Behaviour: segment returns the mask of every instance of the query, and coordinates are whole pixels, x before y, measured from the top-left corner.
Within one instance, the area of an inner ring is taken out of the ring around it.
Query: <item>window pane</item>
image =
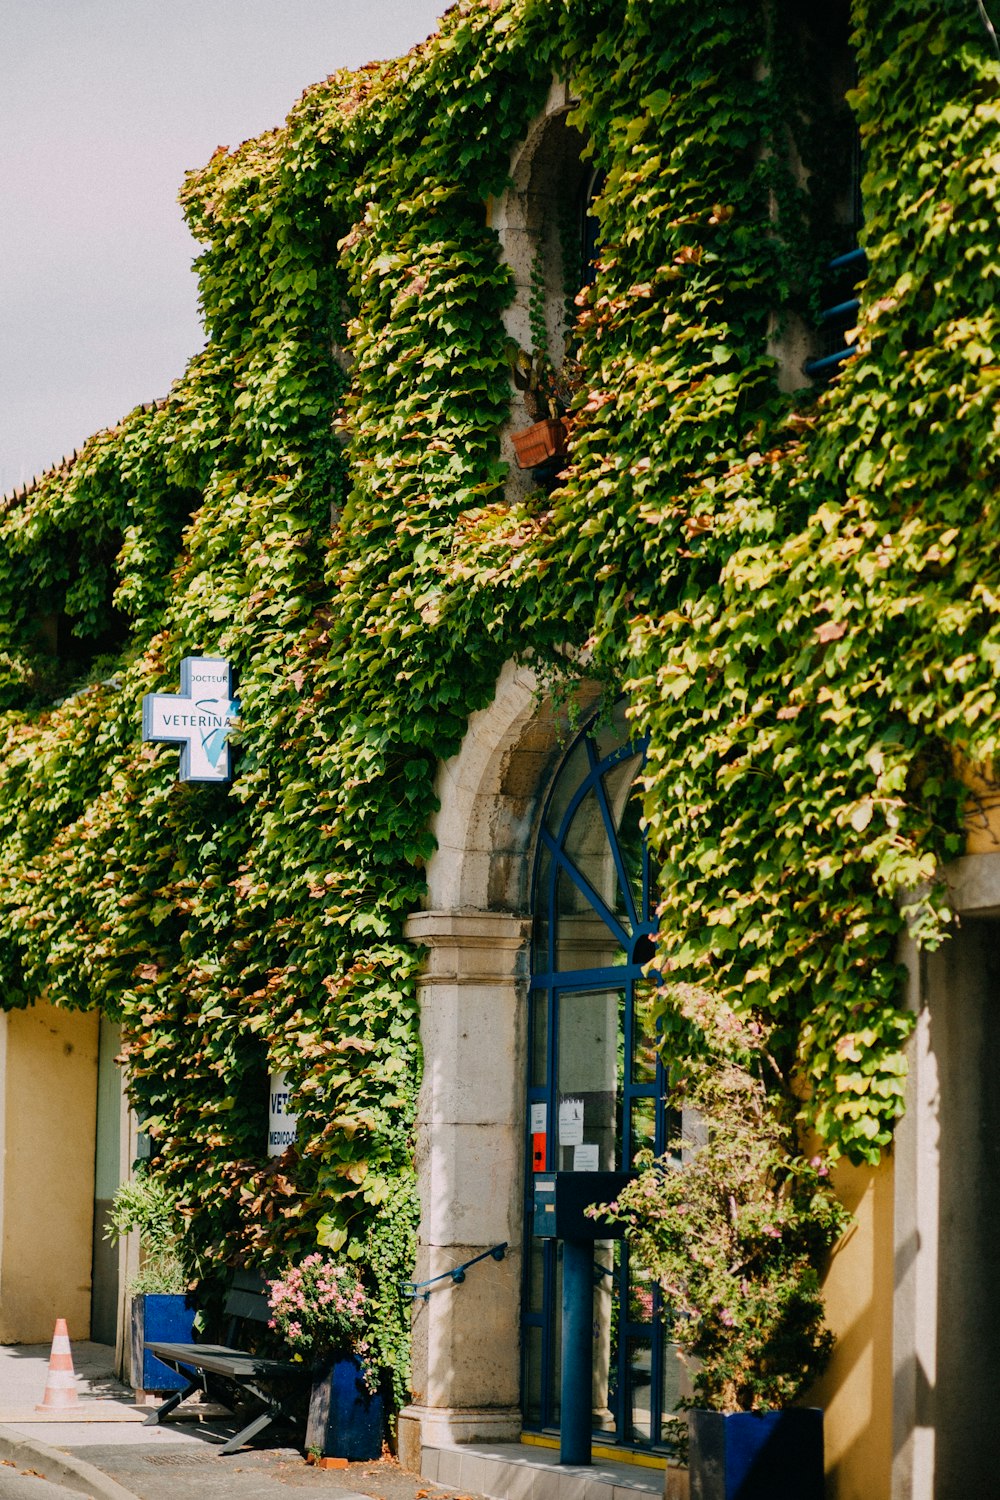
[[[623,863],[629,876],[633,898],[641,916],[643,837],[641,825],[643,788],[635,782],[641,767],[641,757],[633,757],[605,776],[606,784],[614,778],[619,778],[614,795],[614,808],[618,831],[617,835]]]
[[[671,1429],[671,1420],[677,1420],[677,1404],[684,1392],[690,1395],[690,1382],[686,1379],[682,1357],[677,1345],[665,1338],[663,1344],[662,1367],[662,1387],[661,1440],[669,1442],[674,1435]]]
[[[525,1329],[524,1417],[529,1424],[538,1425],[542,1422],[541,1400],[542,1386],[542,1328],[528,1325]]]
[[[562,1296],[562,1241],[556,1241],[555,1273],[553,1280],[553,1293],[551,1313],[551,1375],[549,1393],[549,1410],[552,1422],[559,1425],[561,1405],[561,1318]]]
[[[533,967],[536,974],[548,972],[550,960],[549,953],[549,937],[552,919],[551,904],[551,878],[552,856],[548,847],[542,844],[536,876],[533,939]]]
[[[581,738],[569,755],[556,780],[545,815],[546,826],[553,836],[557,836],[572,797],[586,777],[589,767],[589,760],[585,740]]]
[[[649,1273],[635,1264],[634,1257],[630,1257],[630,1267],[628,1307],[629,1322],[647,1324],[652,1323],[654,1302],[654,1284]]]
[[[654,1010],[658,992],[657,987],[653,982],[644,979],[636,982],[634,990],[632,1082],[651,1084],[656,1082],[657,1058],[655,1045],[656,1033]]]
[[[544,1088],[547,1081],[548,1041],[548,995],[546,991],[535,990],[532,999],[532,1017],[530,1087]]]
[[[632,931],[621,891],[608,824],[604,816],[595,790],[591,789],[583,799],[574,816],[566,835],[564,849],[576,868],[603,902],[609,911],[618,915],[627,933]],[[614,808],[608,808],[612,829],[617,821]]]
[[[544,1282],[545,1240],[533,1236],[529,1242],[528,1261],[528,1309],[532,1312],[539,1312],[543,1309],[544,1295]]]
[[[587,896],[564,869],[560,869],[557,879],[556,967],[559,973],[624,965],[625,954],[613,933]]]
[[[639,812],[628,809],[629,802],[635,800],[633,793],[634,784],[641,768],[642,758],[640,753],[621,760],[603,773],[603,779],[606,793],[616,828],[621,830],[626,820],[638,830]]]
[[[633,1096],[631,1103],[631,1130],[630,1165],[634,1164],[638,1153],[644,1149],[653,1150],[655,1143],[656,1102],[653,1096]]]
[[[628,1391],[628,1403],[627,1412],[629,1440],[648,1443],[651,1439],[651,1414],[650,1401],[652,1344],[649,1338],[636,1338],[628,1340],[628,1361],[627,1365]]]
[[[610,908],[613,904],[613,884],[614,872],[611,860],[608,831],[595,792],[592,787],[583,798],[573,817],[567,832],[563,847],[576,867]]]
[[[632,731],[626,720],[626,703],[623,698],[615,704],[610,721],[601,723],[592,729],[591,737],[597,752],[598,760],[602,760],[629,741]]]
[[[628,1166],[634,1166],[639,1151],[654,1151],[657,1128],[657,1102],[651,1095],[633,1094],[631,1106],[631,1133],[630,1154],[628,1154]]]
[[[615,1068],[616,1086],[614,1155],[608,1166],[612,1171],[624,1164],[625,1157],[624,1148],[625,1088],[625,1053],[624,1042],[626,1023],[626,1012],[631,998],[631,986],[619,990],[618,1003],[618,1017]]]
[[[617,1427],[613,1396],[613,1374],[617,1357],[617,1331],[618,1318],[616,1268],[616,1241],[602,1241],[595,1244],[594,1308],[593,1327],[594,1332],[592,1406],[594,1430],[614,1435]]]
[[[616,1162],[621,1044],[620,1016],[624,993],[617,989],[585,992],[565,992],[559,996],[556,1084],[556,1169],[561,1170],[613,1170]]]

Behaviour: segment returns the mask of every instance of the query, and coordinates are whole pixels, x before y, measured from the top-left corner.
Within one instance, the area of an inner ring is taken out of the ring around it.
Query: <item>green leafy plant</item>
[[[582,388],[583,368],[567,348],[558,364],[554,363],[548,351],[548,334],[546,316],[547,287],[543,257],[540,250],[533,256],[529,302],[529,323],[533,345],[531,353],[515,345],[509,357],[514,384],[521,393],[528,413],[536,421],[561,418],[567,415],[577,394]]]
[[[580,366],[568,356],[557,369],[545,354],[529,354],[518,348],[511,357],[511,367],[515,387],[522,393],[526,408],[533,420],[558,419],[569,412],[580,381]]]
[[[116,1244],[127,1235],[137,1231],[140,1236],[140,1264],[138,1272],[130,1279],[128,1289],[133,1295],[187,1292],[190,1281],[180,1254],[184,1227],[178,1209],[176,1193],[153,1172],[141,1167],[132,1178],[122,1183],[116,1191],[108,1214],[105,1238]]]
[[[740,1017],[707,991],[671,985],[659,1008],[674,1010],[689,1031],[689,1049],[670,1095],[687,1126],[658,1161],[646,1157],[636,1180],[623,1191],[606,1216],[623,1224],[632,1255],[662,1288],[672,1340],[688,1359],[693,1395],[686,1404],[726,1412],[776,1409],[795,1402],[821,1373],[832,1349],[833,1337],[824,1327],[820,1276],[827,1253],[848,1220],[829,1183],[827,1164],[819,1154],[807,1159],[799,1152],[792,1109],[769,1051],[767,1030],[757,1021]]]

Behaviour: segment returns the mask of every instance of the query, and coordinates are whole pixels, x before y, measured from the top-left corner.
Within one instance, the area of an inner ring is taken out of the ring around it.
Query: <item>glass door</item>
[[[527,1241],[523,1331],[524,1424],[537,1430],[559,1430],[561,1248],[558,1242],[531,1237],[532,1178],[535,1172],[612,1170],[630,1167],[643,1147],[662,1153],[668,1134],[665,1078],[650,1023],[655,982],[641,972],[654,953],[655,895],[641,823],[637,779],[642,763],[642,747],[629,743],[621,709],[611,725],[585,731],[572,747],[554,784],[544,819],[535,879],[534,971],[531,991],[526,1190]],[[660,1313],[659,1292],[618,1240],[595,1246],[593,1417],[595,1436],[621,1444],[656,1447],[676,1399],[676,1362]]]

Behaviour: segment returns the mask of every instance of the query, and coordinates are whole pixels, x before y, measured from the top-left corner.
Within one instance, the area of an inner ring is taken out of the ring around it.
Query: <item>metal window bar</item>
[[[860,299],[856,297],[842,298],[821,309],[818,322],[834,337],[839,333],[844,340],[841,346],[805,361],[803,368],[805,374],[811,378],[823,379],[834,373],[839,366],[856,353],[856,347],[846,341],[846,329],[851,326],[860,306]],[[859,247],[832,258],[827,264],[827,270],[834,282],[849,276],[855,282],[865,273],[868,258],[864,249]]]
[[[503,1260],[508,1246],[508,1241],[494,1246],[462,1264],[423,1282],[401,1281],[399,1285],[401,1295],[410,1300],[428,1301],[433,1288],[441,1283],[449,1282],[454,1285],[464,1283],[467,1269],[488,1258],[498,1262]]]

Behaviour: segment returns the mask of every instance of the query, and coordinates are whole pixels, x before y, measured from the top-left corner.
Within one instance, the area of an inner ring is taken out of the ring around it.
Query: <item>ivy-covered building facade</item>
[[[0,910],[4,1171],[0,1200],[0,1337],[41,1341],[67,1306],[77,1336],[123,1337],[123,1266],[102,1238],[108,1200],[142,1148],[177,1195],[191,1274],[220,1285],[234,1265],[275,1268],[320,1246],[358,1260],[374,1296],[373,1346],[395,1380],[400,1454],[417,1468],[452,1446],[558,1434],[558,1253],[527,1235],[533,1172],[621,1167],[668,1142],[672,1032],[656,997],[666,986],[701,987],[761,1021],[809,1150],[828,1160],[853,1222],[827,1268],[828,1316],[839,1343],[822,1384],[831,1490],[838,1500],[986,1494],[998,1207],[995,965],[1000,849],[989,827],[1000,649],[996,188],[1000,69],[988,21],[976,1],[460,0],[422,48],[308,88],[281,129],[216,156],[186,181],[182,200],[196,237],[207,344],[169,391],[4,504],[0,524]],[[610,1244],[595,1299],[594,1430],[609,1448],[661,1456],[680,1380],[658,1291]],[[240,702],[230,783],[180,783],[176,748],[142,741],[143,695],[178,692],[183,658],[228,661]],[[294,1144],[268,1156],[268,1084],[285,1074],[297,1120]]]

